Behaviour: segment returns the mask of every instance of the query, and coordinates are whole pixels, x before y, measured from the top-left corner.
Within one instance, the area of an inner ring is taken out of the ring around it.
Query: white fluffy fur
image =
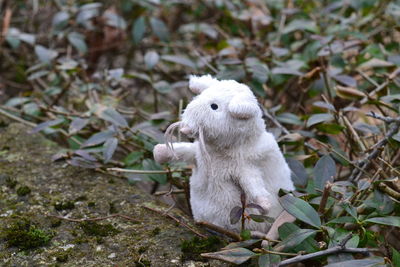
[[[178,143],[173,143],[173,152],[164,145],[157,145],[154,150],[155,158],[160,163],[174,160],[185,161],[195,166],[190,181],[190,200],[195,221],[206,221],[230,230],[239,231],[240,227],[239,223],[232,225],[230,221],[230,213],[233,207],[241,206],[240,197],[242,191],[246,194],[247,203],[256,203],[268,211],[267,216],[276,218],[284,211],[278,200],[278,189],[295,190],[290,177],[290,170],[272,134],[266,131],[260,108],[255,97],[249,88],[245,85],[232,80],[223,80],[219,81],[208,75],[199,77],[191,76],[189,84],[191,90],[201,92],[188,105],[182,116],[181,126],[197,140],[193,143],[186,142]],[[270,225],[263,223],[250,222],[245,225],[247,229],[267,232]],[[211,104],[218,104],[218,110],[211,109]],[[253,208],[252,213],[258,213]]]

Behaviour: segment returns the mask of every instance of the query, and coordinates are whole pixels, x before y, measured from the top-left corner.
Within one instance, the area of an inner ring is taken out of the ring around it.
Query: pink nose
[[[181,128],[180,131],[182,133],[186,135],[188,135],[192,134],[192,132],[190,128],[186,126],[185,126]]]

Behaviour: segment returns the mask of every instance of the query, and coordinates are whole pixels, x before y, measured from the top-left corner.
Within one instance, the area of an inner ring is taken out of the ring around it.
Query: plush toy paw
[[[271,208],[271,204],[268,200],[267,198],[263,197],[257,197],[256,200],[256,204],[260,205],[261,207],[264,211],[263,213],[264,215],[268,213]]]
[[[154,147],[153,152],[154,160],[158,163],[163,164],[161,163],[165,163],[171,160],[171,154],[166,145],[164,144],[158,144]]]

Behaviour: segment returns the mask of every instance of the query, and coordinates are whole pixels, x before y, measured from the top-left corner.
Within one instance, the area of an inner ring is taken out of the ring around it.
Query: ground
[[[142,208],[146,205],[158,209],[166,209],[167,207],[125,180],[89,170],[70,166],[63,162],[52,162],[51,157],[61,148],[39,134],[29,134],[30,128],[20,124],[11,124],[0,129],[0,261],[4,262],[4,266],[221,266],[221,262],[208,262],[182,261],[181,240],[190,240],[195,234],[173,221],[159,214]],[[116,213],[120,213],[134,218],[137,222],[118,217],[92,222],[73,222],[52,217],[49,215],[64,216],[72,218],[92,218],[105,216]],[[173,210],[173,215],[190,224],[190,219],[180,211]],[[197,230],[204,233],[202,229]]]

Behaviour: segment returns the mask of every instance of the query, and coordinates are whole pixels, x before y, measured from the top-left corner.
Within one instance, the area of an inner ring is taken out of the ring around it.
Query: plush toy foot
[[[271,207],[271,203],[269,202],[267,198],[261,197],[257,197],[256,200],[256,204],[260,205],[264,211],[262,212],[264,215],[268,213]]]
[[[277,240],[279,236],[278,229],[281,226],[285,223],[289,222],[293,222],[297,219],[295,217],[285,211],[283,211],[276,219],[271,227],[268,232],[266,237],[273,240]]]
[[[158,144],[154,147],[153,151],[153,155],[156,162],[161,164],[164,163],[165,163],[171,160],[171,157],[170,152],[165,144]]]

